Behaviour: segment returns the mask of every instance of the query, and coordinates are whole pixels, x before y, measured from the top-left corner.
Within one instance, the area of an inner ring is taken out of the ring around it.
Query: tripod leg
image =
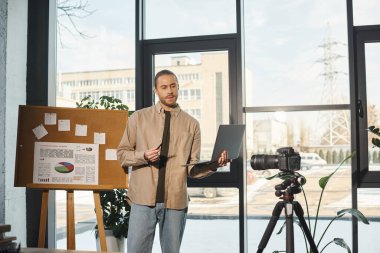
[[[304,218],[304,212],[301,205],[296,201],[294,201],[293,204],[294,210],[297,216],[303,230],[309,243],[310,247],[312,253],[319,253],[319,252],[315,243],[313,239],[310,231],[308,227]]]
[[[285,202],[284,206],[285,208],[286,228],[286,253],[294,253],[294,236],[293,217],[293,203],[291,202]]]
[[[257,253],[262,253],[266,246],[274,229],[284,206],[283,202],[281,201],[277,203],[273,210],[272,215],[264,233],[259,244],[258,248]]]

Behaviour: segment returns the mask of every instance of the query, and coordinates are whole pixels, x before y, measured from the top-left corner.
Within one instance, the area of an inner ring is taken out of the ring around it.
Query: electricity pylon
[[[326,38],[323,44],[319,46],[323,49],[323,57],[316,61],[324,64],[324,68],[321,74],[324,78],[324,83],[321,102],[323,104],[340,104],[345,103],[342,94],[338,91],[337,80],[340,75],[347,75],[347,73],[337,70],[337,61],[345,56],[336,53],[339,46],[346,46],[346,44],[339,42],[331,38],[329,24]],[[320,127],[318,127],[321,131],[320,140],[320,144],[326,146],[342,145],[350,143],[350,124],[349,111],[328,111],[320,113],[320,120],[318,120]]]

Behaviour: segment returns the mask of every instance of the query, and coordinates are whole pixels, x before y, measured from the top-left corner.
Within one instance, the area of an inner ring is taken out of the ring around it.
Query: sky
[[[73,36],[73,34],[64,29],[61,29],[61,34],[58,34],[57,45],[57,66],[58,72],[68,72],[129,68],[134,67],[135,58],[134,25],[134,1],[116,0],[111,0],[114,5],[110,5],[110,1],[89,0],[88,10],[93,11],[93,14],[83,18],[73,18],[73,20],[79,30],[89,36],[85,39],[77,35]],[[60,21],[72,31],[74,30],[69,20],[66,16],[61,16]],[[58,11],[58,15],[62,13]]]

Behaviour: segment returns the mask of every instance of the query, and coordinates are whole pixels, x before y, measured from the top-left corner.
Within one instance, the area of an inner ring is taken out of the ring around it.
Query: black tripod
[[[293,201],[294,199],[294,194],[300,193],[302,191],[300,181],[305,180],[300,174],[292,171],[290,172],[281,172],[279,176],[281,178],[289,178],[283,181],[285,182],[275,186],[275,195],[281,199],[276,205],[273,210],[272,215],[264,233],[259,244],[258,248],[257,253],[262,253],[267,244],[274,229],[281,213],[283,208],[285,209],[286,227],[286,253],[294,253],[294,239],[293,216],[293,210],[297,216],[300,223],[302,229],[307,239],[310,246],[311,252],[315,253],[319,253],[311,234],[309,229],[304,218],[304,212],[301,205],[297,201]]]

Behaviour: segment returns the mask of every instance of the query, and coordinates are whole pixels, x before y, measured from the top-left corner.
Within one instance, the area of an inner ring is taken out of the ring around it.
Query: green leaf
[[[322,177],[319,181],[319,186],[323,189],[325,188],[329,180],[332,176],[334,173],[333,173],[328,176]]]
[[[295,174],[285,173],[279,173],[279,178],[283,180],[292,179],[296,178],[296,175]]]
[[[299,177],[300,185],[302,186],[306,184],[307,183],[307,179],[302,175]]]
[[[280,173],[278,173],[274,175],[269,177],[266,177],[267,180],[271,180],[275,178],[278,178]]]
[[[352,154],[348,156],[343,160],[342,160],[335,170],[329,175],[321,178],[319,181],[319,186],[323,189],[325,188],[330,179],[344,163],[351,158],[357,153],[355,151],[351,153]]]
[[[367,130],[376,135],[380,136],[380,129],[374,126],[369,126]]]
[[[296,178],[298,176],[302,176],[298,173],[281,172],[278,173],[272,176],[266,178],[267,180],[271,180],[275,178],[279,178],[283,180],[292,179]]]
[[[367,130],[371,131],[372,133],[373,129],[375,129],[375,126],[369,126]]]
[[[376,147],[380,147],[380,140],[377,138],[372,138],[372,144],[376,146]]]
[[[348,253],[351,253],[351,249],[350,248],[344,240],[345,239],[339,238],[335,238],[334,237],[333,242],[336,244],[346,249]]]
[[[277,235],[281,234],[286,225],[286,222],[284,222],[277,233],[276,232]]]
[[[369,224],[369,222],[367,218],[365,217],[363,213],[362,214],[359,210],[352,208],[348,208],[350,209],[344,209],[337,212],[337,216],[341,217],[342,216],[347,213],[349,213],[365,224]]]
[[[380,129],[375,127],[376,126],[369,126],[367,130],[372,133],[378,136],[380,136]],[[371,142],[372,142],[373,145],[379,148],[380,148],[380,140],[377,138],[372,138]]]

